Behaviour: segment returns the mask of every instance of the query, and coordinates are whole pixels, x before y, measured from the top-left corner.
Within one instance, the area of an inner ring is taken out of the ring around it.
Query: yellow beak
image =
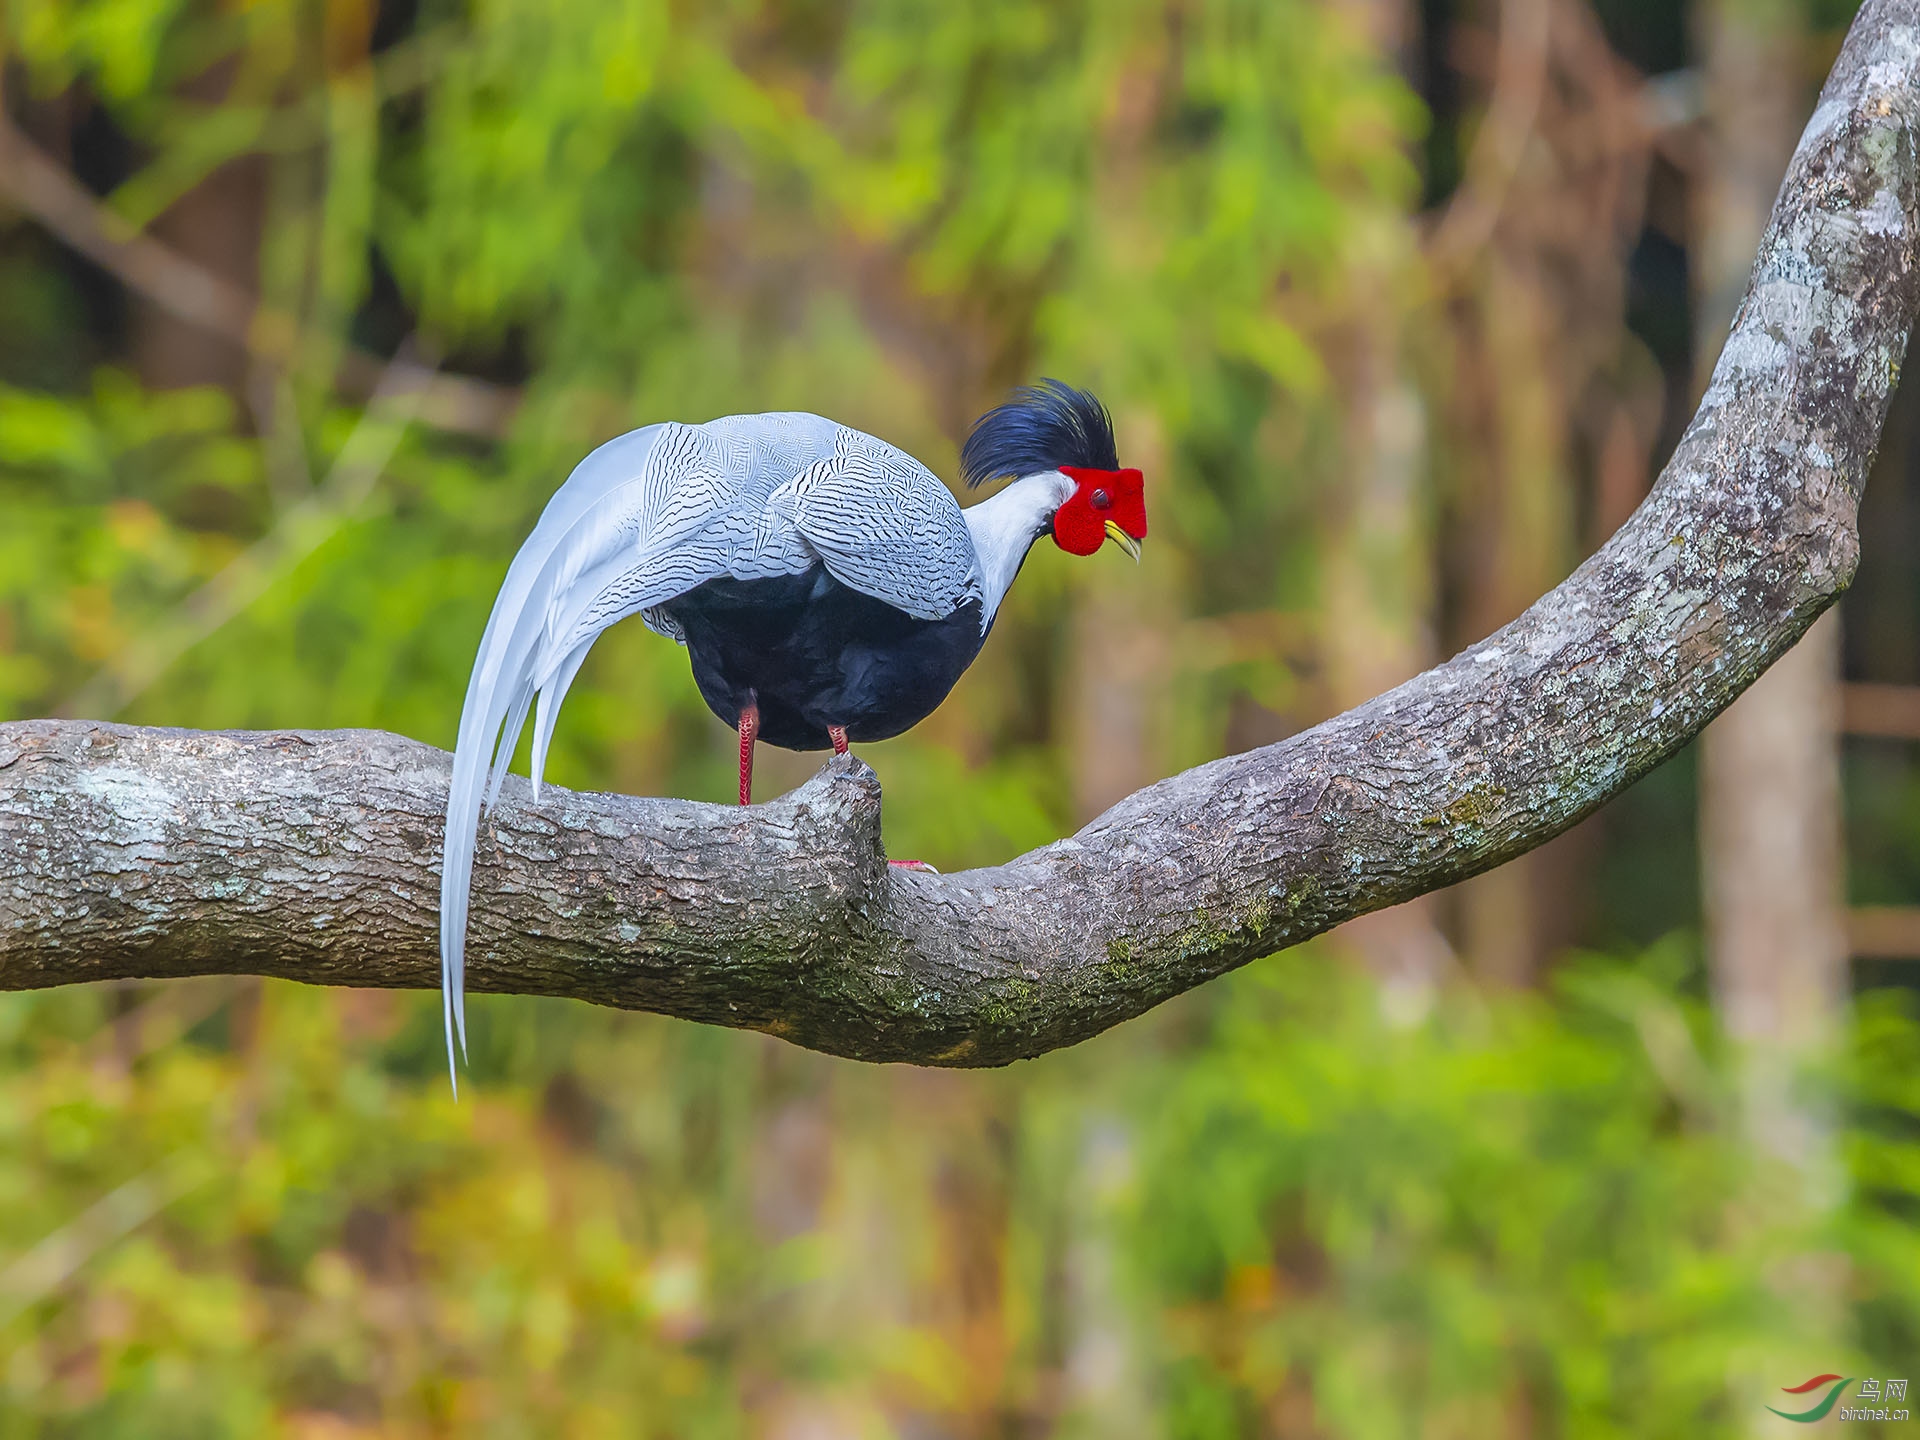
[[[1109,539],[1116,543],[1131,556],[1137,564],[1141,558],[1141,547],[1139,542],[1120,527],[1116,521],[1108,520],[1105,525],[1105,530]]]

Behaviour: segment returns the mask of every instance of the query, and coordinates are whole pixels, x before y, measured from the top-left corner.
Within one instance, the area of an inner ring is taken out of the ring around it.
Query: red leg
[[[740,712],[738,723],[739,743],[739,803],[743,806],[751,805],[752,774],[755,742],[759,725],[759,714],[756,704],[749,702]]]

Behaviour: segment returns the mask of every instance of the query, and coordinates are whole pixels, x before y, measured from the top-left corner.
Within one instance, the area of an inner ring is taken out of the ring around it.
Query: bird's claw
[[[936,868],[923,861],[910,859],[904,860],[891,860],[887,862],[890,867],[923,871],[935,874],[941,873]]]

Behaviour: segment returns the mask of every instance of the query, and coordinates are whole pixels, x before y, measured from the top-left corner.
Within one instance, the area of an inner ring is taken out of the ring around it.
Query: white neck
[[[978,560],[983,599],[982,630],[989,626],[1033,542],[1049,530],[1054,513],[1074,492],[1074,482],[1059,471],[1048,471],[1022,477],[987,499],[963,511]]]

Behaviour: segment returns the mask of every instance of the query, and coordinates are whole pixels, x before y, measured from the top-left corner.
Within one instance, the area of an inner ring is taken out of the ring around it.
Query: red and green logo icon
[[[1854,1380],[1834,1374],[1821,1374],[1796,1385],[1782,1388],[1788,1395],[1807,1396],[1827,1386],[1824,1396],[1809,1409],[1793,1413],[1770,1406],[1766,1407],[1773,1413],[1789,1421],[1800,1423],[1813,1423],[1824,1419],[1834,1408],[1840,1396]]]

